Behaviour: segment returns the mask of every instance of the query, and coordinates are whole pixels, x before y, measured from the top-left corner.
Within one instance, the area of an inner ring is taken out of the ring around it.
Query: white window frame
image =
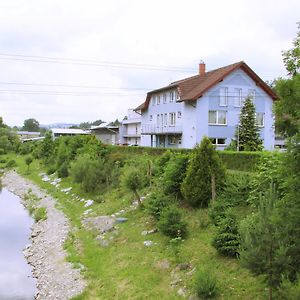
[[[174,91],[171,91],[170,94],[170,102],[173,102],[174,100]]]
[[[160,105],[161,101],[161,96],[159,94],[157,97],[157,105]]]
[[[209,121],[209,117],[208,120],[208,124],[210,125],[223,126],[227,126],[227,111],[221,110],[211,110],[210,112],[209,110],[209,114],[211,112],[215,112],[216,114],[216,123],[210,123]],[[219,123],[219,114],[220,112],[225,113],[225,123]]]
[[[159,127],[160,123],[160,114],[157,114],[157,127]]]
[[[166,127],[168,124],[168,116],[166,112],[164,115],[164,126]]]
[[[220,90],[219,106],[224,107],[228,106],[228,87],[222,87]]]
[[[264,112],[258,113],[260,112],[256,113],[256,125],[261,128],[265,126],[265,113]],[[259,124],[258,121],[258,117],[259,113],[262,117],[262,124]]]
[[[181,118],[182,114],[181,115],[181,111],[178,111],[177,113],[177,117],[178,119]]]
[[[152,96],[152,105],[155,106],[156,104],[156,96]]]
[[[226,146],[226,138],[213,138],[215,137],[211,138],[210,137],[211,143],[212,141],[213,145],[220,146]],[[224,143],[219,143],[219,140],[224,140]],[[216,141],[216,143],[213,143],[213,141],[211,140],[215,139]]]
[[[242,88],[235,88],[234,91],[235,95],[234,96],[234,107],[241,107],[243,103]]]
[[[167,97],[166,93],[163,93],[162,97],[163,95],[163,104],[166,104],[167,102]]]
[[[163,127],[164,125],[164,114],[161,114],[161,122],[160,126]]]
[[[175,126],[176,124],[176,113],[174,112],[170,113],[169,114],[169,126]]]

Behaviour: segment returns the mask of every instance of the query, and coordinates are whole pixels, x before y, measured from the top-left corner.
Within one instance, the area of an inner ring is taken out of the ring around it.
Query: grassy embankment
[[[176,257],[170,245],[168,238],[159,233],[142,236],[141,231],[155,228],[155,221],[148,216],[146,212],[138,209],[126,213],[122,216],[128,218],[128,222],[119,224],[115,232],[108,233],[106,237],[109,241],[109,245],[101,248],[95,240],[95,233],[85,230],[80,223],[83,213],[86,209],[82,202],[74,199],[73,193],[85,199],[93,199],[99,195],[83,193],[79,186],[71,182],[69,178],[62,180],[60,188],[72,187],[71,193],[67,195],[56,188],[48,182],[43,182],[38,174],[45,171],[38,161],[34,160],[28,172],[23,156],[16,156],[12,154],[3,156],[6,160],[13,159],[17,162],[16,170],[23,176],[30,179],[58,200],[57,206],[68,216],[74,229],[65,245],[69,255],[68,259],[76,266],[85,265],[83,275],[88,283],[88,289],[75,300],[87,299],[183,299],[176,293],[180,288],[186,286],[188,294],[194,294],[193,287],[193,275],[189,274],[190,270],[174,270],[180,262],[191,263],[193,267],[209,269],[216,275],[220,292],[220,299],[265,299],[267,294],[265,287],[260,278],[252,276],[246,269],[242,268],[237,260],[223,257],[218,254],[211,244],[216,228],[209,221],[207,210],[184,210],[185,218],[188,223],[189,234],[180,249],[179,255]],[[130,206],[133,196],[119,189],[100,195],[105,202],[92,204],[93,215],[109,215]],[[150,247],[145,247],[142,243],[146,240],[150,240],[155,243]],[[175,288],[171,288],[170,283],[177,279],[181,279]],[[169,269],[163,267],[166,261],[170,263]],[[245,209],[240,207],[241,213],[245,213]],[[4,166],[0,164],[0,168]]]

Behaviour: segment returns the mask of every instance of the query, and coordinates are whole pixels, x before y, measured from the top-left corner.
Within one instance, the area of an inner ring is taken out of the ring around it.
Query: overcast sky
[[[61,122],[76,123],[101,119],[107,121],[122,119],[126,114],[128,108],[134,108],[144,101],[147,91],[163,86],[171,82],[197,73],[199,60],[205,61],[207,70],[213,69],[243,60],[264,80],[270,80],[286,74],[282,61],[281,51],[292,47],[292,40],[296,37],[297,27],[296,23],[300,20],[300,0],[294,0],[253,0],[249,1],[237,0],[216,1],[186,0],[153,0],[149,1],[135,0],[0,0],[0,115],[9,126],[22,125],[25,119],[35,118],[42,124]]]

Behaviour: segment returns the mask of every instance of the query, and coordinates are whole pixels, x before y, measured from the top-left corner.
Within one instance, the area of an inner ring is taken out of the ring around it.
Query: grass
[[[115,189],[109,193],[105,192],[101,195],[83,193],[79,185],[72,183],[69,178],[63,179],[59,187],[63,188],[72,186],[71,194],[67,195],[54,187],[48,182],[43,182],[38,174],[45,171],[36,159],[31,164],[29,174],[23,156],[5,155],[6,160],[15,159],[17,166],[17,170],[21,175],[30,179],[58,200],[57,207],[63,211],[70,220],[73,229],[64,245],[68,255],[68,259],[77,268],[81,267],[83,275],[87,281],[88,286],[84,293],[74,298],[74,300],[117,299],[183,299],[176,293],[180,287],[186,287],[189,294],[194,294],[194,280],[195,274],[191,275],[188,270],[175,270],[182,281],[175,289],[170,286],[170,282],[175,279],[171,276],[179,261],[189,263],[197,269],[205,268],[211,270],[217,281],[220,299],[265,299],[267,294],[262,280],[258,277],[254,277],[245,269],[241,267],[238,260],[220,256],[211,245],[216,229],[209,220],[207,210],[192,210],[184,209],[184,217],[188,224],[189,235],[181,244],[178,251],[179,258],[174,256],[174,252],[168,238],[159,233],[144,236],[140,235],[142,231],[152,229],[156,227],[154,220],[147,215],[145,211],[139,209],[128,212],[122,216],[129,218],[127,222],[118,224],[117,231],[109,233],[105,237],[109,242],[108,247],[100,247],[95,238],[95,232],[87,231],[82,227],[81,218],[85,208],[82,202],[74,199],[73,194],[85,199],[94,199],[99,196],[104,202],[91,205],[93,215],[107,215],[129,206],[133,196],[120,189]],[[162,268],[160,262],[166,260],[170,263],[170,268]],[[150,239],[154,244],[150,247],[144,247],[143,242]]]

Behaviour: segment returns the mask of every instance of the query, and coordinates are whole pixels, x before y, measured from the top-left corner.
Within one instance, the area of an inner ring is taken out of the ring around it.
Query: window
[[[152,96],[153,100],[152,98],[152,105],[155,106],[156,102],[156,96]]]
[[[176,114],[174,113],[169,113],[169,125],[171,126],[175,126],[176,118]]]
[[[157,126],[159,126],[160,122],[160,115],[158,113],[157,118]]]
[[[225,111],[209,111],[209,124],[214,125],[226,125],[227,123],[227,112]]]
[[[163,120],[164,115],[162,114],[160,115],[161,119],[161,124],[159,125],[163,126],[164,124],[164,118]]]
[[[167,96],[165,92],[163,95],[163,103],[165,104],[167,101]]]
[[[168,144],[170,145],[174,145],[176,142],[176,137],[174,136],[168,136]]]
[[[181,111],[178,111],[177,113],[177,117],[180,118],[181,118]]]
[[[220,93],[220,97],[219,106],[227,106],[228,104],[228,87],[223,87],[225,88],[221,88]]]
[[[171,91],[169,97],[170,95],[170,102],[173,102],[174,100],[174,91]]]
[[[167,121],[168,123],[167,118],[168,120],[167,114],[166,112],[164,115],[164,126],[167,126]]]
[[[264,113],[256,113],[256,122],[257,126],[262,127],[264,127]]]
[[[253,102],[255,99],[255,90],[253,89],[249,89],[248,91],[248,95],[252,100]]]
[[[160,95],[158,95],[157,98],[157,105],[159,105],[161,100],[160,97]]]
[[[212,144],[217,145],[226,145],[226,139],[224,138],[210,138],[210,139],[212,143]]]
[[[151,114],[149,117],[149,121],[152,122],[153,118],[153,116]]]
[[[242,89],[240,88],[235,88],[234,93],[234,106],[237,107],[241,107],[242,105]]]
[[[176,100],[180,100],[180,97],[178,91],[176,89],[175,94]]]

